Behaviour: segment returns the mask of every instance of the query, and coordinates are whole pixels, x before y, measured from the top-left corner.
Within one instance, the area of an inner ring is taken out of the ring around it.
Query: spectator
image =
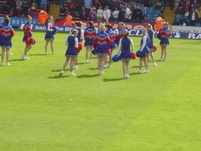
[[[120,8],[120,4],[118,0],[112,0],[113,2],[112,1],[113,5],[114,10],[115,9],[119,9]]]
[[[130,22],[131,21],[132,13],[130,9],[130,6],[128,5],[125,11],[125,17],[127,22]]]
[[[41,9],[43,9],[47,10],[47,0],[41,0]]]
[[[171,10],[173,10],[174,4],[174,0],[168,0],[169,4]]]
[[[16,7],[18,10],[22,10],[22,6],[23,2],[21,0],[17,0],[16,3]]]
[[[89,10],[95,12],[96,14],[96,7],[92,5],[91,9]]]
[[[2,7],[3,5],[2,13],[5,14],[9,14],[10,13],[9,4],[8,5],[7,1],[3,1]]]
[[[60,0],[60,5],[64,5],[65,4],[65,0]]]
[[[185,11],[183,7],[181,6],[180,6],[175,10],[175,14],[178,15],[184,15]]]
[[[96,19],[96,13],[95,12],[91,10],[89,14],[88,20],[93,21],[97,20]]]
[[[92,0],[84,0],[84,6],[86,13],[87,16],[85,17],[88,17],[92,4]]]
[[[184,10],[184,16],[189,16],[189,9],[187,5]]]
[[[42,9],[39,13],[38,16],[38,23],[41,24],[45,24],[48,17],[48,15],[46,11]]]
[[[64,25],[68,26],[72,26],[72,17],[68,11],[65,18],[65,21],[63,25],[66,26]]]
[[[142,21],[143,24],[151,24],[151,21],[148,19],[147,18],[145,15],[144,18]]]
[[[86,20],[88,15],[87,14],[86,9],[85,11],[85,7],[82,7],[82,9],[80,13],[80,16],[81,20]]]
[[[104,19],[108,19],[109,20],[111,16],[111,10],[107,7],[109,6],[106,6],[104,11],[103,12],[103,17]]]
[[[106,7],[106,0],[99,0],[99,2],[103,9],[104,8]]]
[[[136,22],[140,22],[140,21],[142,18],[142,12],[139,6],[137,6],[136,10],[135,8],[132,15],[132,19],[134,20],[134,22],[138,21]]]
[[[193,10],[191,11],[189,16],[190,20],[190,24],[191,26],[195,26],[195,22],[196,23],[198,19],[198,15],[195,11],[195,9],[191,9]]]
[[[112,14],[113,17],[115,22],[117,22],[118,21],[119,11],[117,7],[114,12]]]
[[[146,7],[145,9],[144,4],[141,4],[141,8],[140,8],[142,12],[142,16],[145,16],[147,12]]]
[[[99,9],[97,11],[97,21],[100,21],[101,22],[103,18],[103,11],[102,6],[99,6]]]
[[[29,5],[28,1],[26,0],[24,0],[22,6],[22,16],[27,16],[28,14],[28,10],[30,6]]]
[[[179,22],[178,22],[180,26],[186,26],[187,24],[187,22],[183,16],[181,16]]]
[[[153,10],[157,10],[162,12],[163,7],[160,2],[158,2],[153,6]]]
[[[120,12],[119,10],[118,21],[120,22],[124,22],[125,20],[125,13],[124,8],[121,8]]]
[[[192,2],[192,6],[194,9],[198,9],[200,5],[197,1],[198,0],[194,0],[193,4]]]
[[[201,8],[200,6],[197,10],[196,8],[196,12],[198,15],[198,22],[201,23]]]
[[[63,4],[62,6],[61,4],[59,12],[63,14],[64,13],[66,13],[66,10]]]

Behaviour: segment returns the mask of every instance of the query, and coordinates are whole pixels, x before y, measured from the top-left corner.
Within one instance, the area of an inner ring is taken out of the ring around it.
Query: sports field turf
[[[50,50],[48,55],[44,55],[44,32],[33,32],[33,36],[37,41],[28,54],[29,60],[22,60],[21,57],[25,44],[21,42],[23,34],[23,31],[16,31],[13,40],[13,47],[10,51],[15,54],[9,58],[11,66],[0,66],[0,151],[197,151],[201,150],[201,95],[200,91],[201,71],[200,67],[201,61],[200,40],[174,39],[170,39],[171,44],[168,48],[168,56],[166,61],[157,62],[158,66],[156,67],[151,63],[149,69],[151,73],[141,74],[137,74],[138,65],[139,59],[130,61],[130,78],[124,80],[120,61],[113,63],[111,68],[104,69],[105,75],[98,75],[97,64],[97,59],[95,55],[92,63],[85,63],[85,48],[80,54],[78,67],[80,69],[73,71],[78,75],[74,76],[69,76],[69,64],[62,77],[58,75],[64,61],[64,55],[66,48],[64,44],[67,34],[63,33],[56,34],[54,43],[55,51],[55,55],[51,55]],[[139,49],[140,37],[133,37],[136,52]],[[160,55],[160,49],[154,53],[156,60]],[[158,46],[159,41],[156,38],[154,43]]]

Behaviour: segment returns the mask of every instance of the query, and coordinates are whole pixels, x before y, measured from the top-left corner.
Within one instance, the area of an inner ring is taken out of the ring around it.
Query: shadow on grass
[[[126,80],[126,79],[122,77],[123,78],[110,78],[112,79],[108,78],[104,78],[103,81],[106,82],[111,82],[115,81]]]
[[[77,76],[77,78],[90,78],[100,76],[98,74],[90,75],[86,75],[85,74]]]
[[[11,61],[25,61],[25,59],[10,59],[12,60],[8,60]]]
[[[44,56],[48,54],[46,54],[30,54],[30,56]]]
[[[98,70],[98,68],[89,68],[89,70]]]
[[[80,65],[85,64],[87,63],[77,63],[77,65]]]
[[[58,76],[48,77],[50,79],[56,79],[63,78],[67,78],[69,76],[64,76],[56,75]]]
[[[55,70],[50,70],[53,72],[60,72],[61,70],[62,69],[59,69]],[[69,71],[69,69],[65,69],[64,71]]]
[[[131,66],[131,68],[138,68],[140,66]]]

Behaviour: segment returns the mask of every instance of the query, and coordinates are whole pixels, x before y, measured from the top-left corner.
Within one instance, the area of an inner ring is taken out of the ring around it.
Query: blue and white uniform
[[[111,51],[115,49],[116,47],[114,43],[116,36],[113,30],[111,29],[110,29],[105,32],[109,35],[110,39],[110,47]]]
[[[95,28],[91,27],[87,27],[84,32],[84,37],[85,41],[84,46],[87,47],[92,47],[93,45],[93,41],[95,37],[96,33],[96,32]]]
[[[122,51],[121,52],[121,55],[120,53],[121,60],[131,60],[132,59],[131,56],[131,52],[133,52],[134,47],[132,39],[127,38],[123,38],[121,39],[120,39],[119,43],[118,52]]]
[[[78,48],[78,38],[73,35],[71,35],[67,37],[65,44],[66,45],[68,46],[65,54],[66,57],[77,57],[77,52],[76,48]]]
[[[96,49],[96,53],[94,54],[99,55],[106,55],[108,54],[108,50],[110,47],[110,39],[107,33],[103,31],[102,31],[98,33],[95,38],[93,43],[93,47]]]
[[[51,22],[47,22],[46,25],[46,31],[45,40],[54,40],[53,31],[52,27],[51,29],[52,25]]]
[[[152,51],[154,50],[154,31],[152,30],[147,30],[148,35],[149,39],[149,40],[148,44],[147,44],[151,52]]]
[[[163,46],[171,44],[169,43],[169,39],[168,39],[170,36],[171,35],[170,30],[168,27],[164,27],[166,28],[161,29],[158,34],[158,36],[160,40],[160,46]]]
[[[12,47],[12,43],[11,40],[14,35],[14,31],[12,27],[13,26],[8,25],[10,24],[3,23],[1,26],[0,31],[0,47],[6,48],[10,48]]]
[[[148,46],[149,40],[149,39],[147,34],[146,34],[142,36],[140,47],[140,51],[143,51],[147,56],[150,52],[150,50]]]

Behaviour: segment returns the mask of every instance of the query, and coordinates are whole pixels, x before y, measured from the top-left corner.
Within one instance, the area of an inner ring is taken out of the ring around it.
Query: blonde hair
[[[106,30],[105,25],[101,24],[100,27],[100,31],[105,31]]]
[[[163,22],[163,26],[168,27],[169,27],[169,23],[167,22]]]
[[[78,33],[78,30],[74,29],[72,29],[71,32],[74,36],[76,33]]]
[[[146,29],[154,30],[153,29],[153,28],[151,24],[146,24]]]

